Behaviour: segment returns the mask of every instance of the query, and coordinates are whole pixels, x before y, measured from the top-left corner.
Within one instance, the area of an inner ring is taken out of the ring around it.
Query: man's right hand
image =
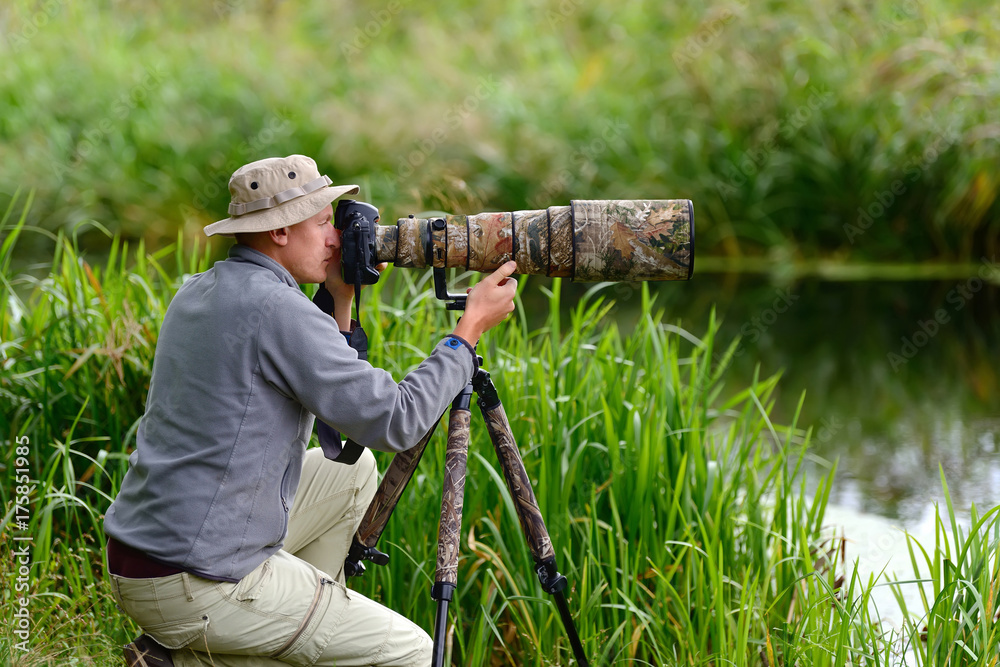
[[[481,335],[504,320],[514,309],[513,301],[516,294],[517,280],[510,277],[517,268],[516,261],[510,260],[469,290],[465,311],[453,333],[473,345],[477,343]]]

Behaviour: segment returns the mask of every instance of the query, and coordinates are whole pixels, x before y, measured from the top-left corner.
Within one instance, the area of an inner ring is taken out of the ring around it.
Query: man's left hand
[[[349,331],[351,320],[350,314],[355,294],[354,285],[344,281],[342,274],[341,255],[341,249],[338,247],[333,249],[333,256],[327,268],[327,278],[324,285],[333,297],[334,303],[334,317],[342,331]],[[381,263],[375,267],[381,273],[387,267],[387,263]]]

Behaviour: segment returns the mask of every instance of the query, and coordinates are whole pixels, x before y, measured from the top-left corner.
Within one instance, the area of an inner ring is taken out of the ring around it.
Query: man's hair
[[[249,247],[257,249],[268,233],[269,232],[240,232],[235,234],[234,234],[236,242]]]

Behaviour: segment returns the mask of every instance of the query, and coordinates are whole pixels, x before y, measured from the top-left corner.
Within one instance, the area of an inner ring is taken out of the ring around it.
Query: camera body
[[[334,225],[341,233],[342,272],[344,281],[349,284],[371,285],[377,282],[380,274],[376,268],[376,241],[375,228],[379,221],[379,210],[370,204],[353,200],[340,200],[334,213]]]

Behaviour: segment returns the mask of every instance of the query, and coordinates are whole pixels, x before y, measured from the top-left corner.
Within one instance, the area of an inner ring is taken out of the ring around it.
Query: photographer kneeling
[[[331,223],[335,199],[358,191],[357,186],[332,186],[310,157],[297,155],[256,161],[236,171],[230,181],[230,218],[208,225],[204,232],[237,237],[227,259],[184,282],[169,306],[159,334],[146,406],[119,493],[106,515],[108,569],[115,600],[146,632],[125,649],[131,665],[428,665],[432,642],[424,631],[404,617],[345,587],[343,565],[352,537],[376,490],[377,474],[372,452],[364,450],[352,466],[335,460],[352,457],[332,430],[320,448],[306,451],[316,418],[363,447],[397,453],[415,445],[469,381],[476,368],[475,343],[513,310],[515,262],[509,262],[472,288],[461,322],[416,369],[399,382],[360,358],[349,318],[354,289],[340,278],[340,234]],[[299,283],[325,283],[321,295],[332,302],[332,318],[300,292]]]

